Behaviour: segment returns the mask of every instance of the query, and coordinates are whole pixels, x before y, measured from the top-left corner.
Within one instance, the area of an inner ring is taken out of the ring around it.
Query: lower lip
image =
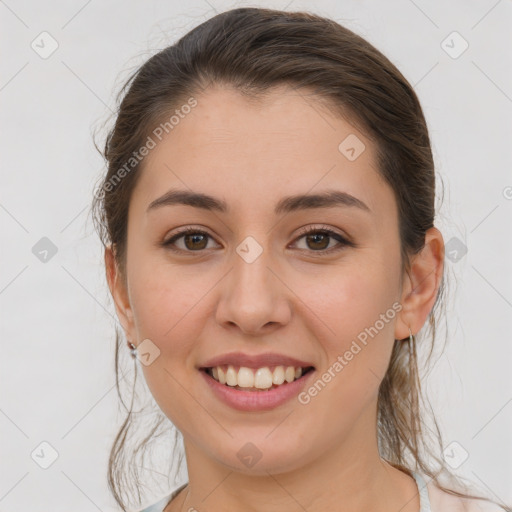
[[[310,371],[298,379],[290,383],[283,384],[267,391],[244,391],[238,390],[217,381],[204,370],[199,371],[216,396],[225,403],[235,409],[243,411],[257,411],[270,410],[281,405],[300,393],[309,381],[315,370]]]

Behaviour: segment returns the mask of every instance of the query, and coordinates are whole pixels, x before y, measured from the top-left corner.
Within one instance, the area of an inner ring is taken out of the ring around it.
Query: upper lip
[[[268,366],[280,366],[278,365],[300,367],[305,368],[313,366],[312,364],[283,354],[271,353],[264,353],[256,355],[250,355],[239,352],[233,352],[220,355],[209,359],[199,366],[202,368],[210,368],[218,366],[227,365],[241,366],[251,368],[260,368]]]

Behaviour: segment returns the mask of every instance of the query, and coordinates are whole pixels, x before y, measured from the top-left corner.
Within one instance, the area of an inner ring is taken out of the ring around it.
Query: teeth
[[[264,367],[257,370],[254,376],[254,387],[261,389],[265,389],[270,388],[273,384],[273,376],[268,367]],[[248,369],[252,374],[252,370]]]
[[[233,365],[228,365],[226,370],[220,366],[212,368],[210,372],[214,379],[218,381],[222,384],[226,384],[231,387],[264,389],[265,390],[270,389],[273,385],[278,386],[286,382],[290,383],[302,376],[303,370],[301,367],[286,366],[276,366],[272,372],[269,367],[260,368],[256,370],[246,367],[241,367],[237,370]]]
[[[235,387],[234,386],[238,385],[237,374],[237,373],[232,365],[229,365],[226,374],[226,381],[227,385],[231,386]]]
[[[284,382],[285,378],[285,371],[283,366],[278,366],[274,369],[273,376],[273,384],[278,385],[282,384]]]
[[[238,380],[237,384],[241,387],[250,388],[255,386],[255,376],[253,371],[245,367],[241,367],[238,372],[238,377],[237,375]]]

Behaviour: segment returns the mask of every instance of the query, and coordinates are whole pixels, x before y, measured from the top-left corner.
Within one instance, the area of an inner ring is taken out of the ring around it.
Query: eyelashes
[[[306,239],[306,249],[298,249],[316,255],[330,254],[333,252],[341,250],[346,247],[356,247],[354,243],[330,228],[322,226],[309,226],[300,230],[299,234],[295,239],[293,243],[295,246],[299,240]],[[174,252],[183,254],[204,252],[207,248],[208,241],[214,239],[208,232],[194,227],[187,227],[180,230],[160,245]],[[182,238],[184,242],[184,248],[180,248],[176,247],[176,243]],[[319,244],[321,248],[311,249],[307,247],[308,244]],[[198,244],[198,247],[191,249],[187,247],[187,244]],[[333,239],[338,243],[333,247],[328,247],[331,243]],[[327,240],[327,247],[324,246]]]
[[[308,241],[308,237],[318,236],[319,235],[322,237],[320,243],[321,244],[323,240],[330,239],[336,240],[339,243],[333,247],[326,249],[315,250],[305,249],[303,250],[310,252],[324,254],[329,254],[342,249],[346,246],[351,247],[355,247],[355,244],[350,241],[346,238],[333,230],[326,227],[309,226],[300,230],[298,237],[295,239],[295,243],[304,238]]]
[[[212,238],[208,233],[199,229],[189,227],[181,230],[166,241],[162,245],[167,248],[175,252],[199,252],[196,250],[176,249],[174,246],[177,240],[183,238],[188,237],[192,238],[192,235],[199,235],[205,238]]]

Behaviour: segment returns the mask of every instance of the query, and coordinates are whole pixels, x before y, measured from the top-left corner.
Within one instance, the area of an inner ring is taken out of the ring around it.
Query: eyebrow
[[[323,192],[315,194],[301,194],[284,197],[276,204],[275,211],[276,215],[302,210],[321,208],[344,207],[350,207],[357,208],[363,211],[371,212],[370,208],[361,200],[353,196],[346,192],[335,190],[328,190]],[[206,194],[184,190],[171,189],[163,195],[151,202],[147,209],[148,212],[161,207],[176,205],[186,205],[211,211],[216,211],[222,213],[229,213],[229,207],[225,201]]]

